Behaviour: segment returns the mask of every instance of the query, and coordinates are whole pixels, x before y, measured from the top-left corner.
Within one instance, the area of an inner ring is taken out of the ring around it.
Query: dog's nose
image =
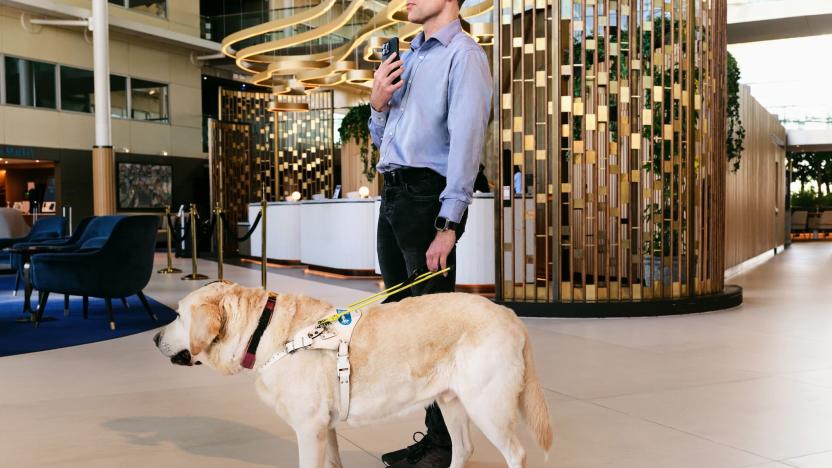
[[[193,366],[192,359],[190,352],[186,349],[181,351],[175,355],[171,358],[171,362],[178,365]]]
[[[153,340],[156,346],[158,347],[161,339],[161,332],[158,333],[153,336]]]

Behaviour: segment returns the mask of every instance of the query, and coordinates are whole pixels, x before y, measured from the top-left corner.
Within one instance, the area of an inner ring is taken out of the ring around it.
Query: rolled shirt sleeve
[[[448,131],[450,136],[446,187],[440,196],[441,206],[439,215],[458,223],[473,197],[473,188],[478,170],[491,109],[492,91],[492,79],[486,55],[481,49],[472,49],[464,52],[455,59],[451,69],[448,93]]]
[[[376,111],[370,104],[371,114],[368,124],[371,137],[376,147],[380,150],[381,148],[383,136],[389,111],[381,112]]]

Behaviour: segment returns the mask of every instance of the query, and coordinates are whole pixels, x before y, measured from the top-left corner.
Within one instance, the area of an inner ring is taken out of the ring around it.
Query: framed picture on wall
[[[117,205],[119,210],[131,211],[161,210],[172,204],[172,166],[164,164],[155,164],[131,162],[117,162]]]

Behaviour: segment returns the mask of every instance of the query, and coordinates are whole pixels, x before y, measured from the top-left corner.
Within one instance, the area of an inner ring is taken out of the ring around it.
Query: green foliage
[[[810,189],[791,194],[791,206],[792,210],[796,210],[817,211],[820,207],[832,205],[832,196],[828,195],[824,197],[817,194],[813,188]]]
[[[358,144],[360,157],[363,165],[363,173],[369,182],[373,182],[376,175],[376,167],[379,157],[378,151],[371,141],[368,124],[371,114],[370,104],[360,104],[350,109],[343,120],[339,132],[342,144],[354,139]]]
[[[808,193],[813,193],[818,200],[825,193],[828,197],[832,191],[832,152],[803,152],[789,154],[789,158],[792,166],[792,180],[801,183],[801,192],[806,192],[806,185],[810,186]]]
[[[741,157],[744,146],[744,140],[746,135],[746,131],[742,123],[740,114],[739,91],[739,82],[741,74],[735,58],[728,52],[727,82],[728,86],[727,119],[727,151],[729,163],[733,164],[732,171],[735,172],[740,168]]]

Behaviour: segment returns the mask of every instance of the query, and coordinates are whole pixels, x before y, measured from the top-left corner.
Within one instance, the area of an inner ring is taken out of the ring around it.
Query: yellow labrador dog
[[[355,327],[349,349],[351,366],[350,401],[347,424],[367,425],[423,408],[437,400],[452,438],[452,468],[463,468],[473,449],[469,433],[469,418],[501,452],[510,468],[523,468],[526,453],[514,431],[521,414],[540,445],[548,454],[553,438],[548,406],[534,368],[530,339],[524,326],[511,310],[478,296],[456,292],[409,298],[399,302],[369,307]],[[176,364],[191,365],[200,361],[228,375],[245,370],[241,363],[269,296],[263,290],[216,282],[189,294],[179,303],[179,317],[153,338],[159,350]],[[259,396],[297,432],[301,468],[341,467],[334,424],[339,420],[339,383],[336,373],[336,352],[323,350],[299,350],[258,374],[256,385]],[[270,359],[299,331],[334,313],[332,305],[316,299],[292,294],[277,295],[273,316],[256,349],[254,369]]]

